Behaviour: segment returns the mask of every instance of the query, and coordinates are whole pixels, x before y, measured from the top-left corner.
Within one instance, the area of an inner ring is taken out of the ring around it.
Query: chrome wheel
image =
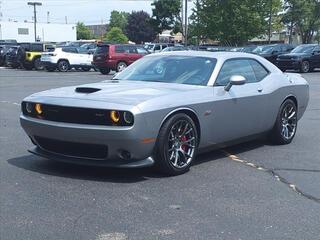
[[[305,73],[309,72],[310,68],[310,65],[308,61],[303,61],[301,67],[302,72]]]
[[[124,62],[120,62],[119,64],[118,62],[117,68],[117,72],[120,72],[124,70],[127,66],[128,65]]]
[[[293,104],[289,103],[283,109],[281,116],[281,121],[282,125],[281,134],[284,139],[289,140],[295,135],[297,123],[297,113],[296,108]]]
[[[181,169],[189,165],[192,160],[194,155],[197,142],[196,141],[196,130],[188,121],[184,120],[180,120],[173,124],[169,133],[168,140],[168,147],[167,152],[170,163],[173,167]]]
[[[67,61],[60,61],[59,63],[59,67],[58,67],[60,71],[65,72],[69,70],[69,65]]]

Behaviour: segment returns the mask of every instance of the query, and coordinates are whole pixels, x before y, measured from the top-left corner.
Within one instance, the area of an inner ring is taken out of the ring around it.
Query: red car
[[[97,69],[103,74],[108,74],[112,70],[119,72],[135,61],[150,53],[141,46],[135,45],[111,44],[99,43],[93,57],[93,63],[92,61],[93,66]]]

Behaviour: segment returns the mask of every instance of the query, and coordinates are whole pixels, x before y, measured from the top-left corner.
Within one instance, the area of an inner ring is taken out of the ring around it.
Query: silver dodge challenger
[[[255,55],[243,53],[185,51],[161,53],[146,56],[116,75],[110,80],[92,84],[54,89],[34,94],[24,99],[22,103],[21,125],[35,146],[30,152],[39,156],[54,160],[79,164],[121,167],[144,167],[154,165],[163,172],[170,175],[175,175],[187,172],[198,153],[266,135],[276,144],[289,144],[296,134],[298,120],[304,115],[309,99],[309,84],[299,74],[283,73],[276,67],[263,58]]]

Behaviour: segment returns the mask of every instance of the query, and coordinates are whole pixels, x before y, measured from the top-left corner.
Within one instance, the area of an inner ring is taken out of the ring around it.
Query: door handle
[[[262,88],[257,88],[259,89],[256,91],[261,92],[264,90]]]

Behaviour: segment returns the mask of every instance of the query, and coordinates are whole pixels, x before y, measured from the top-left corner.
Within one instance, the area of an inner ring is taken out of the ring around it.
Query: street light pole
[[[42,3],[38,2],[28,2],[28,5],[33,6],[34,10],[34,31],[35,43],[37,40],[37,30],[36,26],[37,22],[37,17],[36,6],[42,6]]]
[[[188,40],[188,0],[185,0],[185,45],[187,48]]]

